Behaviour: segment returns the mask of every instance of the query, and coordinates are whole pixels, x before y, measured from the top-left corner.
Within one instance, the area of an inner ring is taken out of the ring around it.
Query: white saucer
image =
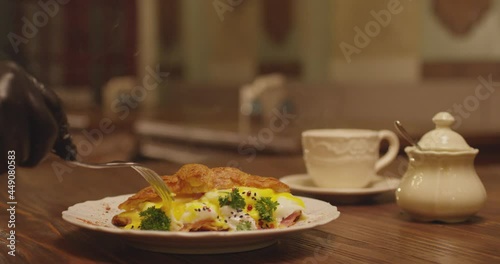
[[[371,196],[394,190],[399,186],[400,180],[399,178],[384,177],[380,176],[375,176],[371,183],[366,188],[332,188],[316,187],[309,175],[305,174],[297,174],[295,175],[291,175],[280,178],[281,181],[288,185],[295,192],[297,192],[303,195],[312,196],[332,197],[347,196]]]

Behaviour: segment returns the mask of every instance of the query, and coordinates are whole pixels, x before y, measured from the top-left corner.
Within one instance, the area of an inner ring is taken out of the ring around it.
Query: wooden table
[[[394,202],[392,193],[362,204],[338,205],[341,215],[338,219],[323,226],[284,237],[277,243],[266,248],[248,252],[214,255],[181,255],[157,253],[140,250],[129,246],[116,237],[89,231],[73,226],[62,219],[61,214],[67,207],[79,202],[134,192],[147,184],[130,169],[94,170],[75,168],[59,177],[55,177],[52,165],[57,159],[50,158],[34,169],[17,169],[15,193],[16,206],[15,229],[7,228],[7,175],[0,176],[1,232],[0,263],[289,263],[479,263],[500,263],[500,165],[498,156],[480,156],[476,169],[487,189],[488,199],[485,207],[469,222],[457,224],[423,223],[412,222],[402,213]],[[236,160],[245,171],[266,176],[271,175],[279,177],[295,173],[303,173],[305,169],[300,156],[259,155],[251,161],[237,155],[220,151],[208,156],[203,162],[210,166],[224,166],[231,160]],[[147,165],[161,173],[168,174],[177,170],[180,165],[159,161],[148,161]],[[16,257],[8,255],[7,239],[9,230],[16,230]]]

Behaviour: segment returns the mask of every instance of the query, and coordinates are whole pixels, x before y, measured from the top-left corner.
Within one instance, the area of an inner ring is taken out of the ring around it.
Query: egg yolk
[[[219,199],[226,197],[231,193],[233,189],[219,190],[210,191],[206,193],[198,199],[183,198],[175,199],[169,209],[161,203],[144,202],[135,211],[127,211],[120,214],[122,216],[131,219],[130,223],[123,228],[128,229],[140,229],[141,217],[138,213],[153,206],[156,208],[161,208],[171,220],[171,231],[181,230],[183,226],[201,221],[210,221],[221,230],[252,230],[258,228],[260,217],[259,212],[256,208],[257,202],[260,198],[269,197],[272,202],[277,202],[277,206],[273,213],[273,221],[267,224],[268,227],[279,227],[279,223],[288,216],[298,210],[303,211],[305,206],[303,201],[289,193],[277,193],[270,189],[260,189],[248,187],[238,187],[238,194],[243,198],[245,205],[243,209],[234,209],[228,205],[220,206]]]

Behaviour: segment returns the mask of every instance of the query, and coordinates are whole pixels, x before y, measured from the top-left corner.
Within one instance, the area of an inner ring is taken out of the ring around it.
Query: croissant
[[[130,197],[117,207],[125,211],[113,217],[112,222],[115,226],[132,229],[145,229],[144,219],[145,212],[154,214],[154,219],[164,219],[164,225],[169,227],[161,230],[180,231],[227,231],[285,227],[293,225],[301,218],[304,205],[302,200],[290,194],[290,188],[276,178],[251,175],[234,168],[228,167],[209,168],[201,164],[188,164],[183,166],[174,174],[170,176],[162,176],[163,180],[175,196],[175,201],[168,205],[163,203],[152,187],[146,187]],[[152,224],[153,229],[161,225]]]

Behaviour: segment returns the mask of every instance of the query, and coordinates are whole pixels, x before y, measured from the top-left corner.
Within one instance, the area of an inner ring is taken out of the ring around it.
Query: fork
[[[95,164],[79,162],[80,161],[66,161],[77,166],[94,169],[118,168],[121,167],[130,167],[136,171],[148,182],[163,201],[165,203],[170,204],[174,199],[171,192],[168,187],[159,175],[154,171],[148,168],[141,166],[139,163],[122,161],[115,161],[104,163]]]

